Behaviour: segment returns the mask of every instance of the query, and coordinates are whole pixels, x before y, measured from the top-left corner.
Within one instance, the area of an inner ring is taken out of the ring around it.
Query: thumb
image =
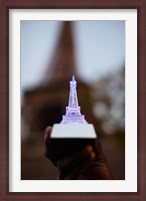
[[[50,145],[50,139],[51,141],[50,137],[52,129],[52,127],[50,126],[48,126],[45,131],[44,137],[45,149],[45,156],[52,161],[52,162],[56,167],[57,164],[57,162],[58,161],[54,160],[51,150]]]

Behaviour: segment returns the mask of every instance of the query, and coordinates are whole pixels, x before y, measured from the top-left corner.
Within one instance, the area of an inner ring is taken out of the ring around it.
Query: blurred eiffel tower
[[[63,24],[61,33],[54,55],[50,64],[47,69],[43,79],[41,83],[35,88],[25,92],[24,98],[25,100],[25,104],[23,108],[24,122],[26,122],[26,125],[31,134],[35,131],[44,131],[47,125],[51,125],[51,127],[54,123],[58,123],[62,120],[62,115],[65,114],[65,108],[68,102],[69,88],[69,79],[70,81],[73,74],[74,74],[78,83],[78,91],[79,103],[81,106],[82,112],[85,116],[88,122],[93,122],[93,118],[91,110],[90,96],[89,92],[89,88],[79,77],[77,71],[75,57],[73,35],[72,29],[73,27],[72,22],[66,20]]]

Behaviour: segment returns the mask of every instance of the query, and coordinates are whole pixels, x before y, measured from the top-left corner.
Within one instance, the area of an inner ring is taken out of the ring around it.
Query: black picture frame
[[[68,0],[60,1],[52,1],[48,0],[44,1],[32,1],[34,0],[26,1],[8,1],[1,1],[0,6],[1,4],[1,49],[1,71],[0,75],[1,77],[0,81],[1,97],[1,122],[0,120],[1,128],[1,152],[0,156],[1,164],[1,184],[0,182],[1,199],[2,201],[23,200],[89,200],[137,200],[142,201],[146,200],[146,195],[145,191],[146,185],[146,176],[144,167],[146,167],[146,158],[144,155],[144,141],[146,130],[144,125],[145,115],[145,83],[146,85],[145,76],[146,55],[145,46],[146,24],[145,20],[146,12],[146,4],[145,0],[136,1],[138,0],[126,1],[121,0],[113,1],[112,0],[106,1],[92,1],[88,0],[82,1],[66,1]],[[8,188],[9,182],[9,118],[9,10],[12,9],[54,9],[52,8],[59,9],[113,9],[137,9],[138,13],[138,28],[137,30],[138,36],[137,40],[138,44],[138,65],[137,74],[138,82],[137,86],[138,92],[138,146],[138,191],[135,193],[69,193],[14,193],[10,193]]]

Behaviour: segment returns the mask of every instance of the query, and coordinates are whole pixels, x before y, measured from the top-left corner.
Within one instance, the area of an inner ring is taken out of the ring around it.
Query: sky
[[[111,72],[116,70],[124,65],[125,59],[125,21],[119,20],[101,20],[95,21],[75,21],[73,24],[73,30],[75,50],[76,61],[77,67],[77,71],[79,75],[85,82],[89,84],[98,79]],[[60,32],[62,25],[62,21],[40,21],[36,20],[34,21],[26,20],[21,22],[21,86],[21,92],[27,89],[35,86],[35,85],[42,80],[54,52]]]

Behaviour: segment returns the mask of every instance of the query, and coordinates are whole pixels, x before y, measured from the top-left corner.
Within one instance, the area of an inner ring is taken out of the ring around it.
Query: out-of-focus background
[[[125,179],[125,21],[112,21],[109,20],[105,21],[64,21],[21,21],[21,180],[43,180],[56,179],[56,169],[44,155],[44,133],[46,126],[60,122],[67,106],[69,94],[69,81],[74,73],[77,82],[77,89],[79,104],[81,107],[81,113],[85,115],[86,120],[94,125],[97,134],[101,140],[103,148],[109,164],[112,170],[115,179]]]

